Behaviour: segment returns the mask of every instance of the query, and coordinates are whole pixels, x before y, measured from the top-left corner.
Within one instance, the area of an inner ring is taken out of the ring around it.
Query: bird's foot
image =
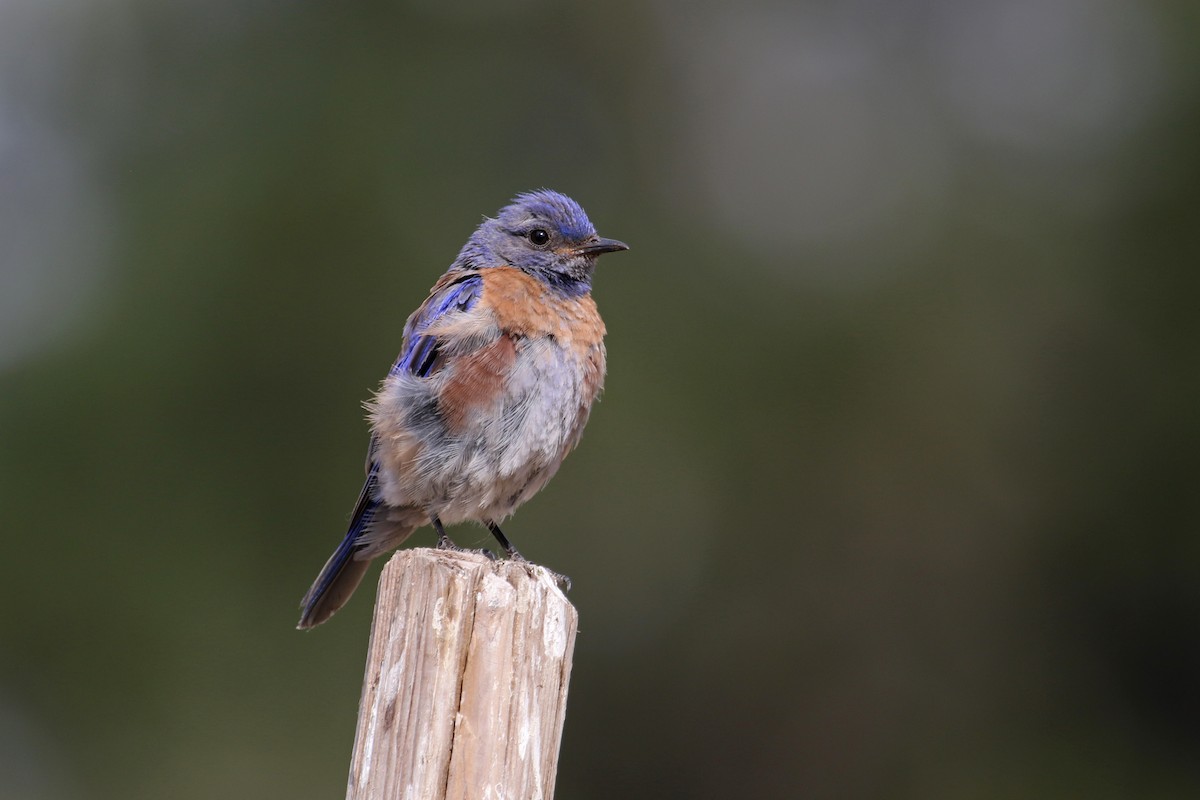
[[[569,592],[572,586],[572,582],[568,576],[561,574],[541,565],[537,565],[526,559],[518,553],[514,556],[510,554],[509,560],[516,562],[523,566],[527,572],[532,577],[537,577],[538,571],[540,571],[550,578],[558,587],[564,593]]]
[[[544,571],[564,593],[569,591],[572,585],[570,579],[566,576],[532,563],[523,556],[511,543],[494,521],[485,521],[486,525],[503,548],[509,560],[522,565],[531,576],[535,576],[535,567]]]
[[[482,555],[492,561],[497,561],[497,555],[487,548],[470,548],[457,545],[446,536],[439,536],[436,546],[437,551],[438,550],[468,554],[477,554]]]
[[[543,568],[564,594],[569,592],[572,587],[572,580],[567,576],[544,567]]]
[[[448,536],[440,520],[435,515],[431,515],[431,521],[437,534],[437,538],[436,549],[450,552],[469,553],[479,554],[484,556],[493,561],[497,559],[496,555],[489,550],[482,548],[478,549],[474,549],[462,547],[454,543]]]

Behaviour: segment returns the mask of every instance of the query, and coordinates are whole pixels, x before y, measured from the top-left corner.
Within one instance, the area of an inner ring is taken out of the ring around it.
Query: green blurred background
[[[577,197],[602,232],[634,248],[601,264],[595,293],[609,328],[609,384],[581,446],[549,488],[505,527],[527,555],[573,577],[581,621],[559,777],[559,798],[1156,798],[1200,796],[1200,21],[1195,3],[1128,0],[554,3],[537,0],[331,4],[230,0],[7,0],[0,16],[0,799],[338,798],[348,767],[375,580],[331,623],[305,635],[294,630],[298,600],[340,536],[360,483],[366,433],[361,406],[395,357],[404,321],[477,223],[520,191],[548,185]],[[485,530],[458,528],[460,542],[484,544]]]

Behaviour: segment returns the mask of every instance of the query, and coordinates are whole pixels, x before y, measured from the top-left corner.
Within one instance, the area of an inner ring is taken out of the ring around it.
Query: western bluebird
[[[346,603],[365,574],[370,560],[400,545],[416,529],[430,523],[437,532],[439,548],[454,548],[442,525],[473,521],[486,524],[510,558],[522,558],[497,525],[550,481],[568,452],[576,446],[605,376],[604,326],[589,290],[598,255],[628,249],[625,243],[599,237],[582,208],[574,200],[551,190],[520,194],[493,219],[485,218],[421,306],[406,321],[400,355],[368,407],[372,433],[366,464],[366,477],[345,536],[302,601],[301,630],[321,624]]]

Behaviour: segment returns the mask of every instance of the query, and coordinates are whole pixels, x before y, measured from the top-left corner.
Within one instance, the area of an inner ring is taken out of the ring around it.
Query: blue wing
[[[360,549],[362,537],[375,519],[382,504],[377,495],[379,467],[373,458],[377,442],[373,436],[368,453],[367,476],[356,503],[346,534],[301,602],[302,614],[298,628],[309,628],[321,623],[345,603],[365,574],[368,562],[355,560],[356,551]],[[439,353],[438,337],[424,333],[432,325],[448,314],[461,313],[476,305],[482,290],[482,280],[477,272],[449,274],[436,284],[430,296],[406,323],[402,351],[388,374],[407,372],[419,377],[425,377],[435,371]]]
[[[465,312],[475,305],[482,291],[482,279],[476,271],[456,276],[451,281],[444,278],[445,284],[439,283],[426,301],[410,318],[405,327],[404,344],[400,355],[391,370],[391,374],[407,372],[420,377],[426,377],[433,371],[438,353],[438,342],[436,337],[424,333],[432,324],[448,314]]]

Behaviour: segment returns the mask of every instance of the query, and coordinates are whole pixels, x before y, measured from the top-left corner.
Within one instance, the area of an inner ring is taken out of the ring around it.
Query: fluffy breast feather
[[[591,297],[573,298],[561,295],[533,277],[510,267],[482,270],[483,287],[479,302],[468,311],[439,320],[426,331],[437,336],[444,358],[438,372],[422,379],[407,373],[390,375],[369,408],[378,444],[375,456],[381,467],[380,494],[389,505],[417,507],[435,512],[448,524],[465,520],[502,519],[544,486],[580,438],[592,404],[602,388],[605,369],[604,327]]]

